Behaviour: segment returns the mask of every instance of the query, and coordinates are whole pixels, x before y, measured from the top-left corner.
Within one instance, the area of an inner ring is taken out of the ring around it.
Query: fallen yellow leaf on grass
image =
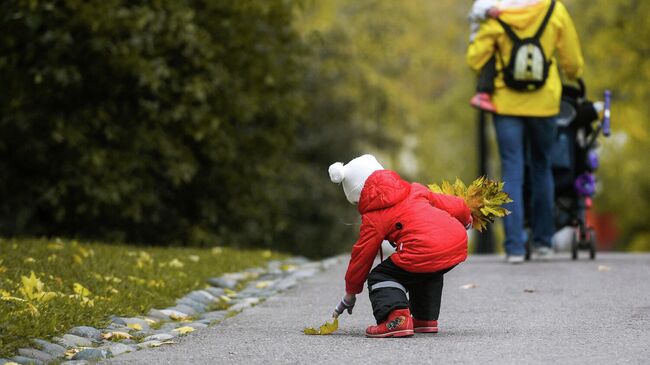
[[[184,334],[186,334],[195,331],[195,330],[193,327],[185,326],[174,329],[173,331],[183,335]]]
[[[308,327],[303,330],[304,334],[309,335],[325,335],[330,334],[334,332],[338,329],[338,318],[335,318],[333,322],[331,322],[333,323],[327,322],[321,326],[317,331],[315,328]]]
[[[176,268],[180,268],[184,267],[184,263],[179,260],[176,258],[175,258],[168,263],[169,267]]]

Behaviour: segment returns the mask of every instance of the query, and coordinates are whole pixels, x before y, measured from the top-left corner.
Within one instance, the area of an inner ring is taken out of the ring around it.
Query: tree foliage
[[[123,239],[136,242],[205,242],[220,238],[232,243],[251,241],[263,245],[274,234],[280,206],[274,192],[279,188],[275,173],[283,168],[285,154],[290,150],[300,100],[297,95],[301,42],[291,26],[293,6],[285,1],[189,1],[163,0],[151,2],[113,0],[102,2],[68,1],[5,1],[0,7],[0,32],[2,51],[0,58],[0,134],[2,138],[0,146],[0,233],[7,235],[66,235]]]

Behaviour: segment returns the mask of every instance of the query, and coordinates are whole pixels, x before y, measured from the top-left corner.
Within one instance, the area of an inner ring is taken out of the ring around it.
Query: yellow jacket
[[[555,8],[543,33],[540,38],[540,42],[547,58],[551,58],[557,50],[557,57],[553,57],[548,77],[544,86],[537,90],[530,92],[518,91],[505,87],[501,71],[495,80],[495,92],[492,98],[498,114],[505,115],[545,117],[558,114],[562,87],[560,76],[556,65],[558,59],[565,76],[569,79],[574,79],[581,76],[584,62],[577,34],[572,21],[565,7],[560,1],[556,1]],[[512,43],[502,26],[495,19],[489,19],[482,24],[474,40],[469,46],[466,57],[468,63],[473,70],[479,71],[497,49],[501,50],[497,59],[497,70],[501,70],[509,61]],[[532,37],[539,27],[550,5],[551,0],[544,0],[537,4],[524,8],[505,10],[500,17],[504,22],[510,25],[515,33],[521,38]]]

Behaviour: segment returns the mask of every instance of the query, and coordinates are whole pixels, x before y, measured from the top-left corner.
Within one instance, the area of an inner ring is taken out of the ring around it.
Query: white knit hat
[[[344,192],[348,201],[354,204],[359,202],[360,195],[367,178],[375,171],[384,169],[374,156],[369,154],[365,154],[352,160],[345,165],[339,161],[329,166],[329,173],[331,181],[335,183],[342,183]]]

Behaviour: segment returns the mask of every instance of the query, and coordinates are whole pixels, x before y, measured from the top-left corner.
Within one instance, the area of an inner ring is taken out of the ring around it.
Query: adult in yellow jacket
[[[525,162],[524,139],[528,140],[530,147],[529,161],[532,193],[530,222],[535,253],[544,259],[551,255],[551,239],[555,230],[553,217],[554,203],[554,188],[550,157],[556,133],[555,117],[559,112],[562,84],[558,67],[558,63],[566,78],[575,79],[581,75],[584,63],[577,34],[572,21],[564,5],[559,1],[555,1],[550,18],[540,37],[540,43],[547,59],[552,61],[545,84],[539,89],[532,91],[520,91],[508,88],[504,83],[502,69],[508,64],[513,44],[502,25],[496,19],[489,19],[482,23],[476,36],[467,51],[467,61],[472,69],[478,71],[496,53],[498,75],[495,80],[493,100],[496,110],[494,122],[499,148],[504,189],[514,201],[506,207],[513,213],[504,219],[506,238],[504,244],[508,262],[515,263],[523,262],[525,247],[523,188]],[[500,14],[500,19],[511,27],[520,39],[531,37],[537,32],[551,6],[552,0],[526,1],[519,7],[510,5]],[[504,0],[503,3],[516,1]]]

